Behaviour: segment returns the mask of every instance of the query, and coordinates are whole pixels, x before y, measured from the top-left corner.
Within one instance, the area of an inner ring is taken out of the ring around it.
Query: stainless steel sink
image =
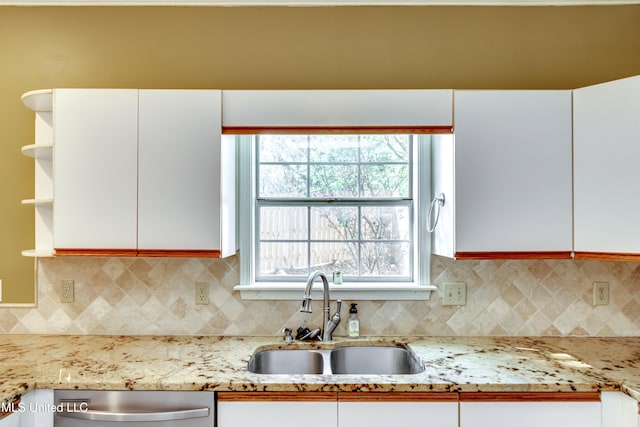
[[[262,374],[316,374],[393,375],[416,374],[424,371],[424,366],[410,351],[405,348],[385,346],[351,346],[322,350],[314,350],[286,349],[257,351],[252,357],[248,365],[248,372]]]
[[[265,350],[256,352],[249,361],[248,368],[249,372],[264,374],[322,374],[324,369],[324,358],[322,354],[318,352],[310,350]]]
[[[424,366],[415,357],[411,352],[404,348],[377,346],[358,346],[354,347],[344,347],[335,349],[331,352],[330,357],[331,371],[335,374],[364,374],[387,375],[417,374],[424,371]]]

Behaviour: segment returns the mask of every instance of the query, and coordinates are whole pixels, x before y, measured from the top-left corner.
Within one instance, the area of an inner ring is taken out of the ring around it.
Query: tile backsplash
[[[36,308],[0,308],[0,333],[188,335],[277,335],[283,327],[320,326],[321,309],[310,315],[299,312],[299,301],[245,301],[232,289],[239,279],[238,255],[225,259],[103,258],[85,257],[44,258],[35,261],[38,284],[38,303]],[[640,336],[640,263],[627,263],[559,260],[531,261],[454,261],[433,255],[431,262],[431,276],[434,284],[441,287],[443,281],[465,281],[467,285],[467,305],[460,307],[442,306],[441,296],[433,294],[431,301],[358,301],[362,335],[480,336],[489,335],[567,336]],[[592,302],[593,281],[610,282],[610,305],[593,307]],[[210,282],[210,305],[194,305],[194,283],[198,281]],[[60,282],[63,278],[75,280],[75,302],[64,304],[60,302]],[[341,337],[347,334],[344,320],[335,333]],[[343,307],[343,317],[349,315]]]

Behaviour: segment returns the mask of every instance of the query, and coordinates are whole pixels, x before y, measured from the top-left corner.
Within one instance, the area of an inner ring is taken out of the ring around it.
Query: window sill
[[[429,300],[432,292],[437,290],[437,286],[429,285],[420,285],[413,283],[360,283],[354,284],[343,283],[338,285],[330,284],[330,291],[331,299],[358,300]],[[305,291],[305,284],[300,282],[293,283],[275,282],[264,282],[259,284],[241,285],[235,285],[234,290],[239,291],[243,300],[300,300]],[[317,300],[322,298],[322,289],[321,282],[316,282],[313,287],[312,298]]]

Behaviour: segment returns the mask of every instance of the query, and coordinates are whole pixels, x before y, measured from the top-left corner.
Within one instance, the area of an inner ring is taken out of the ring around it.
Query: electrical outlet
[[[443,282],[443,305],[448,306],[457,306],[466,305],[466,282]]]
[[[61,280],[61,302],[66,303],[74,303],[74,280]]]
[[[593,305],[598,306],[609,305],[609,282],[593,282]]]
[[[205,282],[196,282],[195,287],[195,303],[198,305],[209,305],[209,283]]]

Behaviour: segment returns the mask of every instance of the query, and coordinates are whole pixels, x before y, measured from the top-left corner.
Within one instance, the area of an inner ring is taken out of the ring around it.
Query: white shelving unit
[[[22,101],[25,106],[35,112],[35,143],[24,146],[21,151],[25,155],[35,159],[35,198],[22,200],[22,205],[35,206],[35,248],[22,251],[22,255],[32,257],[49,257],[54,255],[53,242],[53,119],[52,115],[53,95],[53,89],[26,92],[22,97]]]

